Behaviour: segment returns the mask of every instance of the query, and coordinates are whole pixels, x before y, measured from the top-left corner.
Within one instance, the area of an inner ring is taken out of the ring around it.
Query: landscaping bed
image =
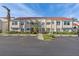
[[[14,31],[5,32],[8,34],[30,34],[30,32],[20,32]]]
[[[53,40],[55,40],[55,36],[51,34],[43,34],[43,36],[44,40],[48,41]]]
[[[62,35],[60,34],[67,35],[76,35],[78,33],[76,32],[69,32],[65,31],[63,32],[53,32],[53,34],[59,34]]]

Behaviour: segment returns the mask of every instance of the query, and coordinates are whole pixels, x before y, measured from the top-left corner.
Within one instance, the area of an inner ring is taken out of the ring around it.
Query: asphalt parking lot
[[[0,36],[0,56],[79,56],[79,42],[78,37],[57,37],[56,40],[49,41],[45,41],[39,40],[35,37],[33,36],[21,37],[23,36]]]

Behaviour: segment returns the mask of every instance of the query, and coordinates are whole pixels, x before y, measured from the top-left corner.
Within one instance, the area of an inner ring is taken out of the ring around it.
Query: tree
[[[31,28],[31,33],[38,33],[39,31],[39,21],[36,19],[34,23],[31,19],[32,30]]]

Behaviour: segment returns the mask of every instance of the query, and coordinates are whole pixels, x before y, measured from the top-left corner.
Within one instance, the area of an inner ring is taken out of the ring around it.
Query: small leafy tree
[[[37,19],[36,18],[35,22],[32,22],[32,28],[31,33],[37,34],[39,31],[39,23]]]

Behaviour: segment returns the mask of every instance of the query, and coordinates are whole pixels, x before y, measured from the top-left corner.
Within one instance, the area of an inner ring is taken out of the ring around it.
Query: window
[[[50,25],[50,22],[47,22],[47,25]]]
[[[27,30],[30,30],[30,28],[27,28]]]
[[[68,31],[73,29],[72,28],[63,28],[64,31]]]
[[[54,24],[54,21],[52,21],[52,24]]]
[[[21,31],[24,31],[24,28],[21,28]]]
[[[14,30],[18,30],[18,28],[11,28]]]
[[[26,30],[30,30],[30,28],[26,28]]]
[[[50,32],[50,28],[47,28],[47,32]]]
[[[22,25],[24,25],[24,22],[22,21],[19,23]]]
[[[59,25],[60,25],[60,21],[57,21],[56,24]]]
[[[26,24],[30,24],[31,23],[27,21]]]
[[[13,25],[17,25],[19,23],[17,21],[13,21],[12,24]]]
[[[70,25],[70,21],[64,21],[64,25]]]
[[[30,24],[34,25],[33,21],[32,23],[31,21]]]

